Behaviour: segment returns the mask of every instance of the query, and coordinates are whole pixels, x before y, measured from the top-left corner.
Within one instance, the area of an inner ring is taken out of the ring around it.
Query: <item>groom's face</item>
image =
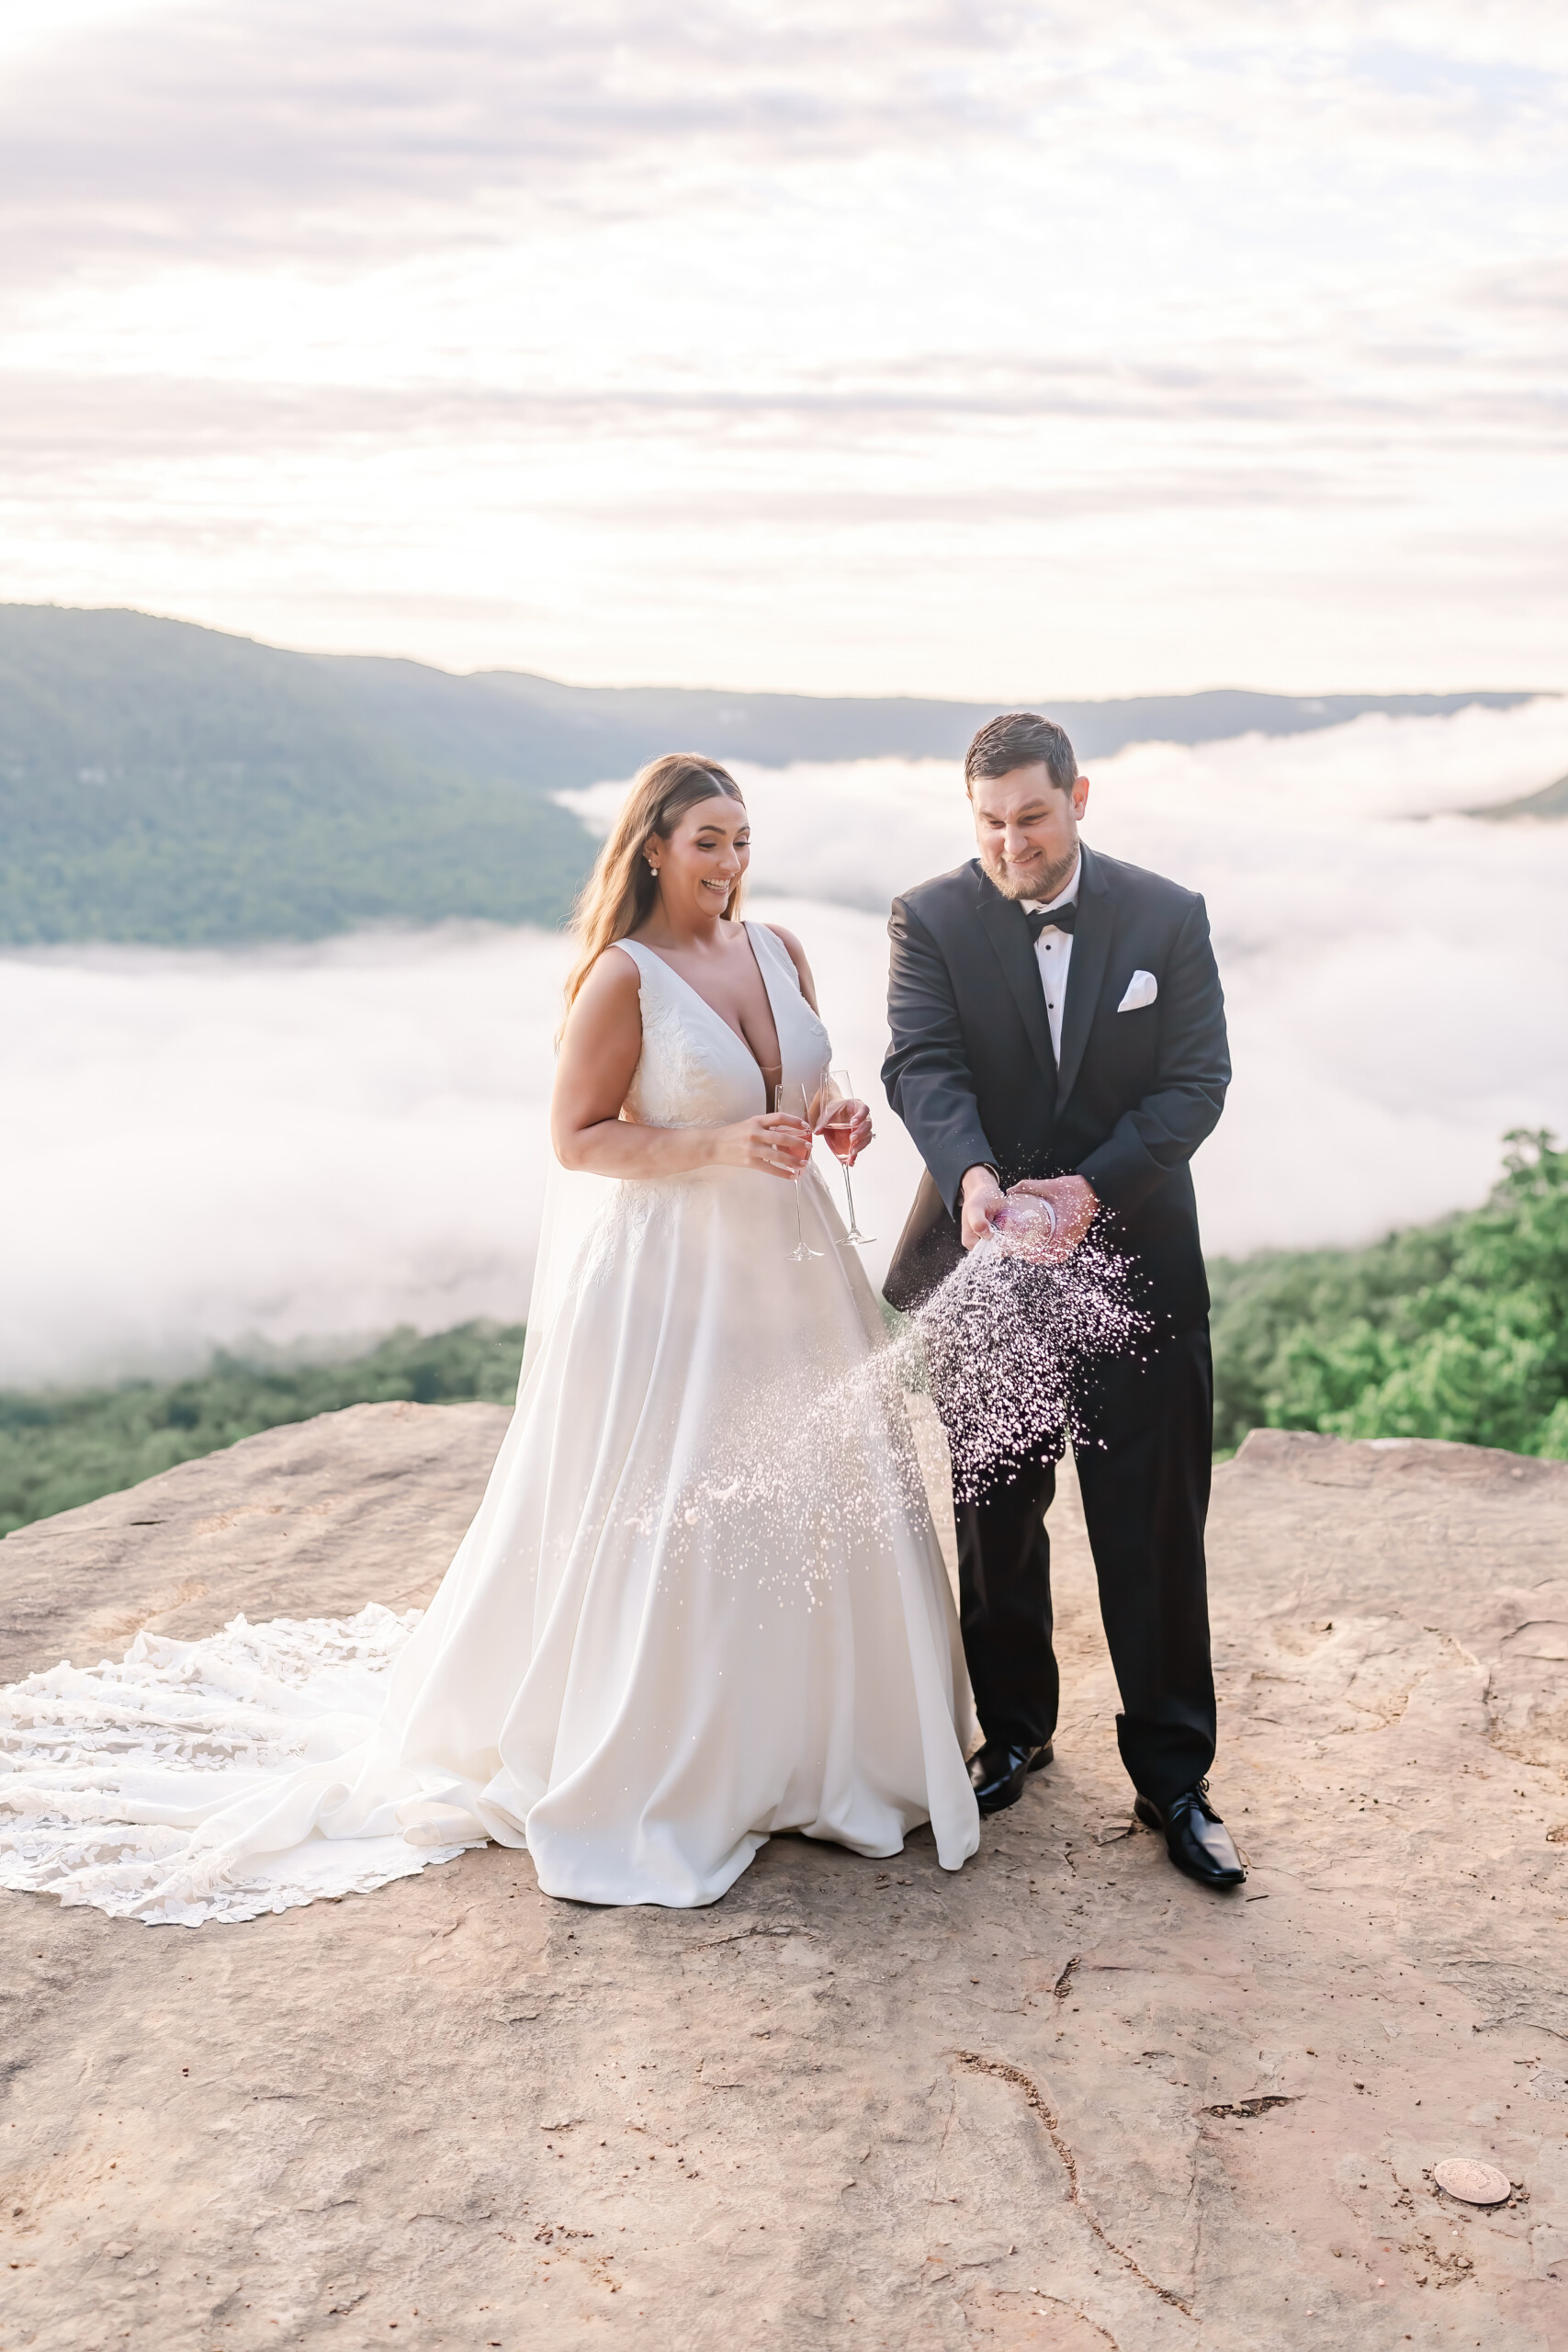
[[[976,778],[971,794],[981,865],[998,888],[1008,898],[1051,899],[1068,883],[1078,854],[1077,827],[1088,801],[1089,779],[1078,777],[1071,793],[1057,790],[1043,763],[996,776]]]

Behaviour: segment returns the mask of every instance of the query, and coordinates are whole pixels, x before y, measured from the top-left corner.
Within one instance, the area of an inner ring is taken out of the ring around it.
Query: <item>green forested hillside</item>
[[[454,917],[554,923],[565,915],[593,844],[552,794],[631,773],[650,755],[680,747],[771,763],[884,753],[951,756],[962,748],[987,707],[904,698],[849,699],[652,688],[589,689],[509,672],[460,678],[412,662],[303,654],[139,613],[0,605],[0,944],[96,939],[198,946],[321,936],[375,922],[423,924]],[[1304,699],[1230,693],[1056,706],[1088,757],[1155,733],[1190,741],[1252,728],[1284,733],[1327,725],[1370,707],[1433,711],[1475,700],[1507,706],[1523,695]]]
[[[390,698],[369,695],[354,669],[130,613],[72,614],[17,606],[0,610],[0,940],[26,944],[91,938],[194,945],[318,936],[377,922],[427,922],[458,915],[508,922],[560,920],[592,849],[578,821],[553,804],[547,741],[531,775],[457,729],[412,726]]]
[[[524,1328],[475,1322],[433,1337],[400,1329],[367,1354],[338,1363],[279,1367],[220,1353],[203,1374],[174,1383],[126,1382],[116,1386],[37,1392],[0,1391],[0,1533],[120,1488],[264,1430],[355,1404],[403,1398],[423,1403],[482,1400],[511,1404],[516,1390]]]
[[[1545,1134],[1511,1135],[1506,1173],[1485,1207],[1359,1250],[1277,1253],[1211,1263],[1216,1381],[1216,1445],[1231,1449],[1255,1425],[1310,1429],[1352,1438],[1414,1437],[1443,1439],[1568,1460],[1568,1156]]]

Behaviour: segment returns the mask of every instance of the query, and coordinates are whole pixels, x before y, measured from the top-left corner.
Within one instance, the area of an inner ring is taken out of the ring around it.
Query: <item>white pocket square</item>
[[[1158,991],[1156,978],[1150,972],[1140,969],[1134,972],[1117,1009],[1120,1013],[1145,1008],[1156,1001]]]

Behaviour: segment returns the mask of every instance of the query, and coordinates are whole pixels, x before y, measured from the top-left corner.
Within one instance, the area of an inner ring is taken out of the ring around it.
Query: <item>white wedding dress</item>
[[[815,1170],[797,1187],[750,1170],[719,1169],[664,1180],[586,1183],[572,1238],[542,1248],[517,1408],[474,1521],[423,1618],[369,1606],[355,1620],[234,1623],[194,1644],[141,1634],[120,1664],[44,1671],[0,1693],[0,1883],[156,1923],[237,1919],[387,1883],[489,1838],[528,1849],[546,1892],[591,1903],[697,1905],[723,1895],[772,1833],[792,1829],[881,1859],[929,1818],[941,1864],[954,1870],[976,1849],[979,1823],[964,1757],[976,1734],[954,1611],[877,1305]],[[762,1074],[741,1039],[660,956],[626,943],[639,969],[644,1046],[626,1108],[637,1121],[665,1126],[728,1123],[766,1108]],[[814,1085],[830,1049],[780,943],[764,926],[747,925],[774,1013],[786,1081]],[[795,1263],[796,1199],[807,1242],[821,1255]]]

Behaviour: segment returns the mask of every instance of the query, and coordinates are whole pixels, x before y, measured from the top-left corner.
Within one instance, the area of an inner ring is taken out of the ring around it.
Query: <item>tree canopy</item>
[[[1310,1429],[1349,1438],[1434,1438],[1568,1460],[1568,1156],[1547,1132],[1517,1130],[1508,1136],[1505,1174],[1483,1207],[1429,1227],[1404,1230],[1362,1250],[1275,1253],[1211,1263],[1216,1369],[1216,1445],[1234,1448],[1253,1426]]]

